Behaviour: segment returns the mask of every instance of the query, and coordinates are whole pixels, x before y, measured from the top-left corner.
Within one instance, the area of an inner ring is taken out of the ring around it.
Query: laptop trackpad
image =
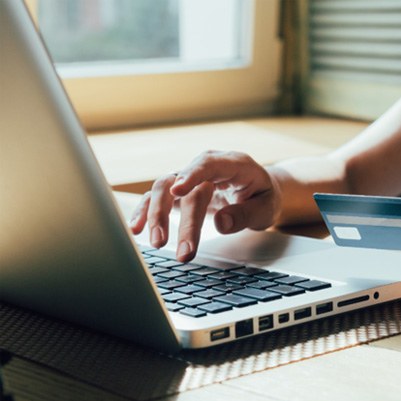
[[[271,261],[276,259],[295,256],[328,249],[335,247],[335,244],[329,241],[282,234],[278,232],[271,232],[246,230],[239,233],[230,235],[220,235],[213,238],[204,238],[200,243],[199,253],[206,255],[216,256],[237,261],[243,261],[248,263],[254,261],[255,263],[267,260]]]

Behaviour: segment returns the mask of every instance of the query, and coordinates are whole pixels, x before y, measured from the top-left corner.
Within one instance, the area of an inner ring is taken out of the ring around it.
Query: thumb
[[[228,205],[217,212],[214,217],[215,226],[219,232],[225,234],[234,233],[247,228],[258,230],[264,230],[273,224],[276,213],[276,206],[274,201],[272,192],[270,191],[262,195],[262,194],[249,199],[241,203]]]

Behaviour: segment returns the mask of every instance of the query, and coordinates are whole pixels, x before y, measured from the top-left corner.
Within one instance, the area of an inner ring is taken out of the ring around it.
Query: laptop
[[[0,241],[0,294],[3,301],[115,335],[167,352],[174,352],[182,348],[201,348],[220,344],[399,298],[401,293],[400,251],[337,247],[334,243],[269,232],[245,231],[234,235],[205,238],[201,245],[197,258],[189,264],[180,264],[174,260],[174,251],[167,249],[158,250],[137,243],[131,233],[116,199],[110,189],[88,143],[85,133],[59,80],[47,52],[22,0],[0,0],[0,7]]]

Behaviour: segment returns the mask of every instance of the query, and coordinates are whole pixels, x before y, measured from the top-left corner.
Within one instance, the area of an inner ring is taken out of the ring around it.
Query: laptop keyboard
[[[228,265],[222,268],[191,263],[181,263],[166,256],[165,252],[150,247],[140,246],[141,251],[144,258],[169,311],[176,312],[196,318],[228,311],[234,308],[242,308],[262,302],[267,302],[287,297],[292,297],[311,291],[317,291],[332,287],[331,283],[318,280],[312,280],[304,277],[242,265]]]

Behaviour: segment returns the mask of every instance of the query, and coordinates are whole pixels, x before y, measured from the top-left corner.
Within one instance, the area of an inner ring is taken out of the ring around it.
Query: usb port
[[[229,332],[229,327],[225,327],[223,328],[222,328],[211,331],[210,336],[211,341],[215,341],[220,340],[226,338],[230,337],[229,336],[230,330]]]
[[[311,316],[312,313],[311,308],[312,307],[307,307],[295,311],[294,314],[294,320],[298,320],[306,318]]]
[[[236,338],[238,338],[253,334],[254,331],[253,326],[253,319],[248,319],[236,323],[235,326],[235,334]]]
[[[278,319],[280,324],[287,323],[289,320],[289,313],[282,313],[284,314],[280,314]]]
[[[273,315],[265,315],[267,316],[260,317],[259,320],[259,331],[262,331],[267,330],[273,328]]]
[[[332,311],[333,309],[333,304],[332,302],[328,302],[326,303],[320,304],[316,306],[316,314],[318,315],[328,313]]]

